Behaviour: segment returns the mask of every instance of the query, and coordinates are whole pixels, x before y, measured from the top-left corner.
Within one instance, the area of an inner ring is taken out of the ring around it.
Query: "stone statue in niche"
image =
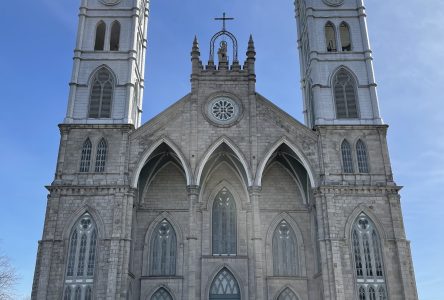
[[[221,43],[220,41],[220,46],[218,52],[218,56],[219,62],[228,62],[228,58],[227,54],[228,46],[226,41],[222,41]]]

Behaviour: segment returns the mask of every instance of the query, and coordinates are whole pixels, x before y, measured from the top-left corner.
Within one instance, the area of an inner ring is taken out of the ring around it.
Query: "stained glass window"
[[[227,188],[223,188],[217,195],[213,203],[212,220],[212,241],[213,255],[237,255],[237,236],[236,229],[237,231],[236,216],[236,204],[232,195]]]
[[[97,151],[95,165],[95,172],[104,172],[105,168],[106,159],[107,153],[107,144],[105,140],[105,139],[102,138],[99,143],[97,147]]]
[[[176,261],[177,243],[176,234],[173,227],[167,220],[163,220],[163,221],[159,223],[153,233],[151,241],[151,250],[150,273],[151,276],[168,276],[175,275],[176,271]]]
[[[344,140],[341,145],[341,149],[343,168],[343,172],[346,173],[353,173],[354,171],[352,153],[351,146],[347,140]]]
[[[210,288],[210,295],[209,299],[212,300],[220,299],[221,300],[232,300],[241,299],[239,285],[234,277],[228,269],[224,268],[218,274],[215,278]]]
[[[360,173],[368,173],[369,171],[368,161],[367,154],[367,150],[366,146],[362,140],[358,140],[358,141],[356,144],[356,150],[357,156],[358,168]]]
[[[278,300],[298,300],[298,299],[296,295],[293,291],[288,288],[286,288],[279,296],[277,299]]]
[[[160,290],[155,291],[157,292],[151,297],[151,300],[173,300],[172,296],[170,294],[166,289],[162,288],[158,289]]]
[[[95,256],[97,245],[97,230],[94,222],[90,214],[86,213],[77,221],[72,230],[69,241],[68,257],[66,270],[65,291],[64,300],[84,300],[92,299],[95,262]]]
[[[277,227],[274,232],[273,237],[273,271],[275,276],[298,276],[298,254],[296,237],[294,232],[290,225],[284,219]]]
[[[385,290],[384,265],[383,265],[381,241],[375,225],[369,217],[362,212],[358,217],[353,226],[352,237],[352,244],[355,269],[357,277],[357,286],[359,297],[359,299],[378,300],[387,300]]]
[[[340,69],[336,74],[333,81],[334,91],[334,95],[336,107],[336,113],[338,119],[343,119],[358,118],[357,98],[356,91],[356,86],[355,81],[351,73],[344,69]]]
[[[92,144],[89,138],[85,140],[85,141],[82,148],[80,164],[80,172],[89,172],[91,162],[91,158]]]

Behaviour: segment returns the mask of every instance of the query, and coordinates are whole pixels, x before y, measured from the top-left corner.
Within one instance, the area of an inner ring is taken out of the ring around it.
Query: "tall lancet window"
[[[151,300],[173,300],[173,299],[169,292],[164,288],[160,288],[155,292],[151,298]]]
[[[296,295],[293,291],[288,288],[286,288],[279,296],[277,299],[278,300],[298,300],[297,296]]]
[[[89,118],[110,118],[111,114],[111,107],[114,85],[114,80],[113,76],[107,68],[101,67],[95,74],[93,78],[92,83],[90,98],[89,113]]]
[[[241,299],[239,286],[235,278],[228,269],[224,268],[217,275],[213,281],[212,286],[211,284],[210,291],[209,300],[218,300],[216,299],[222,300],[226,299],[227,300],[239,300]]]
[[[357,281],[357,288],[358,298],[364,300],[386,300],[387,298],[385,284],[384,268],[383,263],[381,241],[375,225],[366,214],[361,213],[353,225],[352,238],[352,244],[355,270],[355,273]]]
[[[336,34],[334,24],[330,22],[326,22],[328,23],[325,26],[325,34],[326,48],[328,52],[335,52],[337,51],[336,38]]]
[[[85,172],[89,172],[90,169],[91,159],[92,144],[89,138],[84,142],[82,149],[80,164],[80,172],[85,173]]]
[[[95,164],[95,172],[99,172],[100,173],[105,171],[105,167],[107,152],[107,144],[105,140],[105,139],[102,138],[99,143],[97,147],[96,159]]]
[[[95,41],[94,50],[97,51],[103,51],[104,49],[105,40],[106,28],[106,24],[102,21],[101,21],[97,24],[96,31]]]
[[[223,188],[216,196],[213,204],[212,219],[212,245],[213,255],[237,255],[237,243],[236,204],[232,195],[227,188]]]
[[[353,173],[354,171],[352,154],[352,150],[350,144],[347,140],[344,140],[341,145],[341,151],[343,167],[343,172],[346,173]]]
[[[369,173],[369,167],[368,162],[367,149],[365,144],[360,138],[356,144],[356,149],[358,168],[360,173]]]
[[[340,69],[334,77],[333,81],[334,91],[334,95],[336,110],[336,114],[338,119],[345,119],[358,118],[357,96],[356,93],[356,84],[353,75],[345,69]]]
[[[66,269],[65,284],[65,289],[64,300],[92,299],[94,280],[95,267],[96,263],[97,233],[97,228],[90,214],[86,213],[77,221],[72,230],[69,241],[68,257]]]
[[[171,276],[176,274],[176,264],[177,242],[176,234],[174,229],[170,223],[166,220],[161,221],[155,229],[151,238],[150,272],[150,276]]]
[[[296,236],[293,230],[287,221],[283,220],[277,227],[274,232],[273,237],[272,245],[273,249],[273,272],[275,276],[296,276],[299,274],[298,265],[298,256],[297,243]]]
[[[344,22],[342,22],[339,28],[340,36],[342,51],[351,51],[352,49],[351,44],[351,40],[349,26]]]
[[[120,36],[121,26],[119,22],[118,21],[114,21],[112,24],[111,29],[110,46],[110,50],[113,51],[118,51],[120,47]]]

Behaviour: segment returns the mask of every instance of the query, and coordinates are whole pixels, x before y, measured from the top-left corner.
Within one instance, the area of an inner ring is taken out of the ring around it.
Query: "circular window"
[[[227,96],[220,96],[213,99],[208,103],[207,108],[207,115],[209,119],[219,125],[230,125],[236,121],[239,115],[239,105],[236,101],[231,98]]]

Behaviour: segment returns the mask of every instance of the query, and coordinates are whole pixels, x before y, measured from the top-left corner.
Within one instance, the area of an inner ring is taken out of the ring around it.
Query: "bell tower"
[[[131,1],[127,0],[81,0],[78,29],[71,82],[67,113],[63,124],[130,124],[137,128],[141,124],[142,101],[144,86],[144,73],[148,12],[148,2],[144,0]]]
[[[365,10],[363,0],[298,0],[296,14],[298,26],[298,44],[300,55],[301,76],[304,99],[304,109],[305,123],[310,127],[317,125],[372,125],[383,124],[379,111],[376,84],[374,76],[372,53],[368,37]]]

